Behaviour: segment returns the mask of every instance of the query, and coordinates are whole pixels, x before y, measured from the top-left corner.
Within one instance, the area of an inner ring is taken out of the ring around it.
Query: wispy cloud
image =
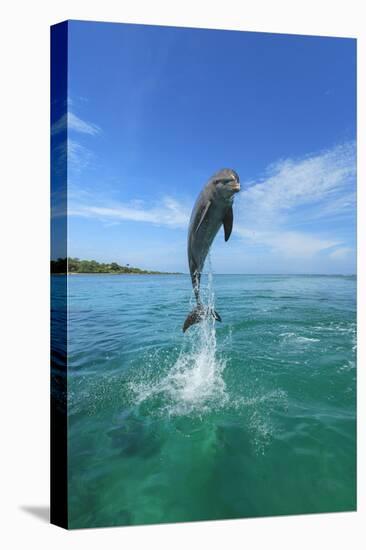
[[[270,166],[264,177],[257,182],[247,182],[237,201],[235,232],[249,243],[267,247],[270,252],[275,252],[287,257],[308,257],[328,249],[344,244],[337,234],[330,234],[326,222],[345,215],[354,215],[356,198],[355,181],[356,168],[354,143],[347,143],[326,151],[297,160],[290,159],[282,160]],[[301,226],[307,227],[307,231],[298,231]]]
[[[247,182],[248,188],[242,197],[250,214],[256,217],[259,211],[266,221],[279,213],[285,214],[295,208],[327,201],[328,213],[333,205],[335,210],[339,211],[340,206],[345,207],[353,207],[355,196],[354,180],[356,168],[355,163],[355,145],[351,143],[335,147],[325,152],[297,160],[288,159],[280,161],[270,166],[265,177],[257,182]],[[342,204],[345,195],[347,195],[347,200]]]
[[[90,149],[80,142],[81,136],[76,139],[74,134],[82,134],[92,136],[98,135],[101,131],[100,127],[93,123],[83,120],[70,111],[63,115],[53,124],[51,130],[53,136],[58,135],[58,141],[53,145],[54,165],[60,171],[60,168],[65,167],[67,162],[68,169],[73,171],[73,174],[77,174],[90,165],[90,161],[94,157],[94,153]],[[72,104],[72,100],[69,98],[68,102],[70,107]],[[67,128],[68,134],[66,138],[65,132]]]
[[[332,251],[329,255],[329,256],[332,260],[341,261],[345,260],[350,257],[350,256],[353,252],[353,249],[349,247],[342,247]]]
[[[308,258],[323,250],[330,249],[342,243],[341,240],[334,238],[324,238],[317,235],[275,228],[270,231],[265,231],[249,229],[238,227],[235,231],[243,238],[258,247],[264,246],[269,248],[273,252],[287,258]]]
[[[68,160],[69,168],[71,167],[74,171],[79,172],[88,166],[93,156],[92,152],[88,148],[83,145],[72,139],[68,138],[67,143],[67,156]]]
[[[74,114],[73,112],[69,111],[60,117],[52,126],[51,132],[54,135],[66,130],[67,129],[76,132],[84,134],[93,135],[99,134],[101,131],[100,127],[93,123],[83,120]]]
[[[53,169],[55,173],[62,174],[66,179],[66,168],[71,169],[75,175],[77,174],[90,165],[91,159],[93,158],[93,154],[87,147],[68,137],[68,138],[53,146],[52,154],[53,162]]]
[[[189,210],[178,201],[171,197],[167,196],[163,197],[160,201],[153,204],[148,204],[143,201],[132,201],[124,203],[113,203],[105,204],[98,202],[95,204],[91,204],[72,196],[69,212],[69,216],[74,216],[94,218],[104,222],[112,222],[129,221],[149,223],[156,225],[178,228],[187,226],[189,215]]]

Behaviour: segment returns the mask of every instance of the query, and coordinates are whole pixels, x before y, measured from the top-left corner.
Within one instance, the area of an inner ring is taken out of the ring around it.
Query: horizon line
[[[357,273],[215,273],[215,272],[211,274],[214,276],[283,276],[311,276],[334,277],[357,277]],[[126,273],[92,272],[68,272],[67,275],[71,274],[84,275],[125,275]],[[171,275],[179,275],[190,276],[190,273],[186,272],[173,272],[157,270],[148,270],[151,271],[159,271],[159,273],[145,273],[148,275],[156,275],[160,274]],[[202,272],[201,275],[206,276],[209,274],[206,272]],[[139,273],[127,273],[130,275],[139,275]]]

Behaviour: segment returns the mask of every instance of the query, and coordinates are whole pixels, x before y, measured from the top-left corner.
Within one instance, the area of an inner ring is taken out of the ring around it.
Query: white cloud
[[[281,213],[284,215],[292,209],[307,205],[314,204],[327,200],[326,206],[335,204],[337,210],[343,194],[347,192],[349,206],[353,206],[353,201],[355,197],[354,180],[356,168],[355,161],[355,147],[353,143],[348,143],[333,148],[320,154],[310,156],[296,161],[291,159],[283,160],[271,165],[265,178],[256,183],[248,182],[248,189],[240,195],[243,206],[254,219],[260,213],[264,220],[272,220],[273,216]]]
[[[69,137],[70,131],[83,134],[95,135],[101,132],[100,128],[94,124],[81,119],[69,111],[63,115],[60,119],[53,124],[51,130],[52,134],[55,135],[68,130],[67,138],[62,143],[55,145],[53,150],[55,166],[59,166],[59,170],[66,166],[66,159],[69,169],[72,169],[77,173],[89,166],[93,153],[86,147],[74,139]],[[69,104],[71,105],[71,101],[69,98]]]
[[[67,143],[67,158],[69,167],[73,168],[77,173],[88,166],[93,155],[89,149],[74,140],[68,138]]]
[[[75,115],[71,112],[68,113],[68,128],[77,132],[93,135],[100,133],[101,129],[96,125],[92,123],[84,121]]]
[[[352,248],[348,247],[343,247],[335,250],[330,253],[329,256],[332,260],[336,260],[336,261],[340,260],[342,261],[348,258],[354,251]]]
[[[249,240],[256,245],[264,245],[269,247],[272,251],[280,254],[284,257],[291,258],[299,258],[310,257],[319,252],[339,245],[340,241],[336,239],[328,239],[299,232],[283,230],[263,231],[244,229],[246,228],[238,228],[237,233],[244,238]]]
[[[53,146],[52,153],[52,163],[53,169],[56,173],[61,174],[66,178],[66,168],[71,169],[78,174],[83,169],[89,166],[93,155],[90,150],[76,141],[68,137],[68,138]]]
[[[248,243],[252,242],[259,246],[267,247],[269,251],[285,257],[310,257],[322,251],[344,244],[336,234],[330,234],[326,224],[328,220],[347,214],[354,216],[356,195],[355,186],[355,144],[347,143],[321,153],[298,160],[283,160],[270,166],[265,177],[256,183],[250,182],[244,185],[244,191],[237,197],[234,231]],[[316,230],[302,232],[293,230],[299,226],[313,224]],[[332,251],[333,257],[336,251]]]
[[[158,225],[173,227],[186,227],[189,219],[189,210],[172,197],[166,196],[159,203],[152,205],[147,205],[142,201],[132,201],[128,203],[122,203],[106,205],[94,205],[86,204],[81,201],[75,201],[70,205],[69,216],[79,216],[92,218],[96,218],[102,221],[130,221],[150,223]]]
[[[52,126],[51,131],[54,135],[63,131],[67,129],[73,131],[80,133],[92,135],[100,134],[101,130],[98,126],[90,122],[85,121],[78,117],[73,113],[69,111],[60,117]]]

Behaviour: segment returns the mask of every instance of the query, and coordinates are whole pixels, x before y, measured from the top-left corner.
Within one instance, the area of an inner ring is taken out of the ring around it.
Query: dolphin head
[[[215,186],[216,192],[226,198],[231,198],[236,192],[240,191],[240,187],[239,176],[234,170],[225,168],[226,169],[222,169],[212,176],[211,183]]]

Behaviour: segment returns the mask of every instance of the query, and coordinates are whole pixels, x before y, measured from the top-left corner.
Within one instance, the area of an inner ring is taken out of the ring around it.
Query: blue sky
[[[69,22],[68,112],[53,121],[52,134],[61,136],[67,119],[69,246],[69,255],[101,261],[115,261],[152,269],[187,271],[186,244],[188,219],[196,197],[209,177],[221,167],[231,167],[239,173],[243,191],[235,197],[233,235],[226,244],[221,232],[217,235],[211,254],[214,271],[221,273],[355,273],[356,125],[355,87],[356,41],[348,39],[83,22]]]

